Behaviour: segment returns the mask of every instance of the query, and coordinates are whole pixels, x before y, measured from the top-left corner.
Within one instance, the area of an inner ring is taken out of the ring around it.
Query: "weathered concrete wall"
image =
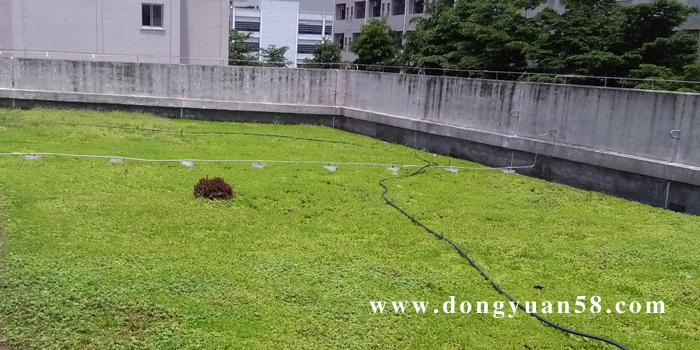
[[[335,89],[337,76],[334,71],[326,70],[303,70],[280,68],[235,67],[200,66],[182,66],[184,82],[183,88],[184,98],[241,102],[249,102],[263,104],[286,104],[320,106],[335,106]]]
[[[355,125],[384,125],[392,133],[402,131],[401,142],[413,147],[426,148],[496,166],[523,165],[510,163],[501,154],[483,150],[500,149],[590,165],[589,169],[607,168],[626,174],[635,174],[668,183],[666,191],[669,197],[690,202],[700,182],[700,95],[589,87],[336,70],[314,70],[275,68],[202,66],[26,59],[0,59],[0,102],[6,106],[42,105],[40,101],[72,106],[84,104],[163,109],[170,116],[183,117],[205,114],[216,120],[227,120],[229,114],[254,115],[265,113],[281,114],[333,127],[337,121],[355,120]],[[594,183],[608,178],[591,176],[585,182],[587,188],[611,192],[609,184]],[[464,140],[447,144],[426,145],[419,135],[437,135],[424,140]],[[626,180],[615,179],[614,186],[629,199],[633,187],[620,185]],[[576,174],[562,174],[573,168],[568,167],[538,173],[574,178]],[[385,139],[390,136],[364,129],[363,133]],[[685,190],[672,184],[688,184],[695,190]],[[672,188],[680,189],[672,196]]]
[[[15,89],[60,92],[144,96],[180,98],[182,93],[179,70],[180,65],[125,63],[78,61],[68,61],[33,59],[15,59],[13,60]]]
[[[682,174],[659,168],[651,172],[646,162],[658,162],[700,166],[700,113],[698,107],[700,95],[694,94],[547,84],[391,74],[345,71],[347,96],[344,106],[352,110],[355,117],[373,121],[366,113],[379,113],[414,120],[494,133],[486,138],[481,135],[462,135],[472,140],[532,152],[546,144],[558,145],[542,151],[559,157],[627,171],[672,178]],[[434,126],[414,123],[401,126],[429,132]],[[617,163],[620,157],[639,160],[644,160],[645,164]],[[700,178],[694,174],[693,179],[685,178],[693,183]],[[538,145],[527,140],[542,141]]]
[[[522,84],[524,94],[523,103],[519,115],[518,135],[536,138],[550,130],[556,130],[552,134],[552,139],[558,142],[671,162],[676,152],[677,140],[670,135],[671,130],[679,129],[686,95],[633,90],[590,88],[592,87]]]
[[[336,75],[333,71],[323,70],[296,70],[280,68],[260,68],[130,63],[50,60],[38,59],[0,59],[0,88],[12,88],[13,79],[15,84],[14,88],[21,90],[156,97],[180,99],[210,100],[267,104],[291,104],[307,106],[335,106],[335,97]]]
[[[12,89],[12,61],[5,59],[0,59],[0,89]]]
[[[346,76],[346,85],[343,89],[345,94],[345,102],[344,106],[377,113],[400,116],[406,118],[421,119],[419,100],[421,99],[422,77],[414,75],[406,75],[371,73],[343,72]]]

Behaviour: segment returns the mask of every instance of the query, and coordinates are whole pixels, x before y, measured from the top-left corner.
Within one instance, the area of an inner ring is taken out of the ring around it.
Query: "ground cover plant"
[[[521,301],[569,301],[573,310],[577,296],[600,296],[604,311],[618,301],[665,301],[665,314],[590,312],[546,315],[550,320],[574,329],[609,337],[633,349],[697,349],[700,342],[700,256],[700,218],[500,171],[461,171],[457,174],[433,168],[412,177],[403,177],[416,169],[402,169],[397,175],[383,168],[341,166],[333,173],[318,165],[270,164],[264,169],[252,168],[250,163],[197,163],[191,168],[174,163],[110,162],[106,160],[45,156],[39,161],[0,155],[0,345],[12,349],[270,349],[274,348],[517,349],[605,349],[602,343],[561,333],[520,312],[513,318],[494,319],[493,314],[444,314],[442,304],[452,296],[458,301],[506,301],[448,245],[439,241],[382,201],[379,180],[388,176],[389,198],[428,225],[458,243],[509,293]],[[56,152],[161,159],[260,159],[424,164],[423,158],[444,165],[475,165],[324,127],[226,123],[163,119],[139,114],[44,110],[0,110],[0,152]],[[221,177],[234,186],[235,200],[212,201],[192,196],[193,184],[204,178]],[[426,314],[416,314],[410,305],[404,314],[395,314],[389,304],[382,315],[373,313],[369,301],[430,301]],[[250,135],[254,133],[345,141],[336,143]],[[193,134],[179,131],[221,131],[234,134]],[[153,132],[152,127],[175,132]]]
[[[206,198],[213,200],[220,199],[225,200],[233,198],[233,190],[230,184],[226,183],[224,179],[216,177],[212,179],[205,178],[200,180],[194,187],[194,197],[199,198],[201,197]]]

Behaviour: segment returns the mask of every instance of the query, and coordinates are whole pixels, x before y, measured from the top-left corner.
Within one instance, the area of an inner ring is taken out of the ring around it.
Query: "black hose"
[[[550,326],[565,332],[605,342],[624,350],[629,350],[627,347],[615,341],[599,336],[577,331],[563,327],[548,320],[534,312],[528,312],[526,308],[497,285],[471,258],[456,244],[442,234],[439,234],[428,227],[416,219],[400,207],[395,204],[385,196],[388,191],[388,187],[383,182],[389,178],[385,178],[378,182],[385,189],[381,196],[387,203],[399,211],[414,222],[438,238],[444,240],[454,247],[459,252],[461,256],[468,260],[469,263],[499,292],[507,297],[511,301],[517,303],[518,307],[527,313]],[[426,168],[433,165],[428,165],[408,176],[411,176],[416,174]]]
[[[88,126],[112,129],[135,130],[149,131],[153,132],[168,133],[195,134],[206,134],[229,135],[235,135],[258,136],[271,137],[286,138],[306,141],[321,142],[351,145],[361,147],[365,147],[364,145],[343,141],[308,138],[285,135],[259,133],[241,132],[208,131],[183,131],[162,129],[146,128],[130,127],[112,126],[92,124],[72,123],[57,123],[62,125],[79,126]]]

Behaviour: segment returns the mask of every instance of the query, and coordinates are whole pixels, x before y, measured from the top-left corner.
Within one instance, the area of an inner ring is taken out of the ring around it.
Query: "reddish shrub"
[[[232,187],[221,178],[216,177],[211,179],[205,178],[200,180],[194,187],[194,194],[195,198],[200,197],[208,198],[212,200],[217,199],[232,199],[234,195]]]

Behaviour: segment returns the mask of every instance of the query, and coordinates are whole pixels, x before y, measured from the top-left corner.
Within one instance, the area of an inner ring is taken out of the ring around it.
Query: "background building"
[[[138,0],[121,0],[117,1],[101,0],[1,0],[0,5],[0,56],[113,61],[222,65],[226,63],[228,52],[229,0],[159,0],[155,3]]]
[[[373,19],[383,19],[396,32],[397,42],[400,44],[406,33],[415,29],[415,24],[410,21],[416,17],[424,16],[425,9],[425,5],[432,1],[426,0],[363,0],[359,1],[349,0],[335,0],[335,6],[334,15],[335,25],[333,37],[334,42],[340,44],[343,49],[343,60],[352,60],[357,57],[348,51],[349,43],[357,39],[359,35],[361,27],[369,21]]]
[[[248,42],[252,51],[259,53],[261,48],[265,48],[274,45],[278,47],[287,46],[286,58],[293,68],[307,58],[312,58],[315,45],[321,43],[324,37],[330,38],[333,28],[333,17],[331,12],[322,12],[304,11],[300,8],[322,8],[317,4],[323,4],[323,1],[316,1],[314,6],[309,0],[306,4],[294,1],[276,0],[250,0],[246,1],[233,1],[231,8],[231,27],[243,32],[252,33]],[[327,7],[332,9],[332,2],[326,1]]]
[[[333,0],[277,0],[280,1],[284,1],[297,2],[299,5],[299,10],[303,12],[327,12],[329,13],[333,11]],[[232,6],[239,7],[254,7],[259,6],[260,0],[230,0]]]

